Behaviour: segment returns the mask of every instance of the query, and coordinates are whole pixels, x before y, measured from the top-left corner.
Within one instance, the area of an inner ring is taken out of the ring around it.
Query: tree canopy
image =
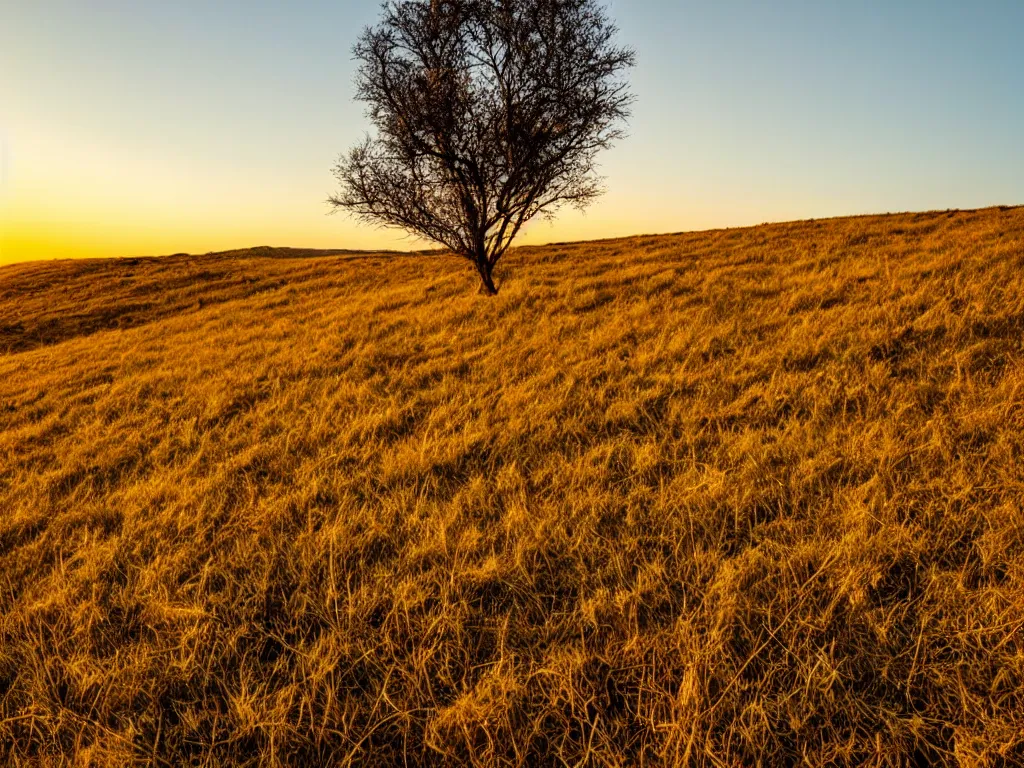
[[[596,0],[399,0],[385,3],[379,25],[365,29],[353,51],[358,65],[357,98],[364,102],[376,132],[342,156],[334,171],[341,187],[329,202],[369,222],[400,228],[437,243],[474,262],[486,293],[495,294],[492,272],[526,222],[538,214],[551,215],[566,204],[583,208],[603,191],[594,165],[597,154],[621,137],[632,100],[625,74],[634,63],[634,51],[615,44],[616,29]]]

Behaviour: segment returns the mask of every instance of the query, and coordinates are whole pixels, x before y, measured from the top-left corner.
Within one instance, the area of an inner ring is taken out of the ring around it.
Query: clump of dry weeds
[[[1024,208],[809,222],[520,250],[508,258],[501,296],[484,301],[455,261],[411,256],[308,256],[283,260],[261,252],[190,258],[28,264],[0,269],[0,757],[10,765],[784,765],[1015,765],[1024,761]]]

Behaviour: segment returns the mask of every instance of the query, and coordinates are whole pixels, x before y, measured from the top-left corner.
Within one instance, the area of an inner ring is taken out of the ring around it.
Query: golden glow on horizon
[[[264,245],[284,247],[367,250],[413,250],[433,245],[396,230],[378,229],[339,215],[331,216],[313,200],[303,212],[300,200],[283,201],[280,206],[265,205],[255,209],[215,207],[204,210],[183,203],[179,217],[171,210],[154,212],[144,203],[126,201],[116,206],[98,205],[76,198],[59,205],[26,200],[4,209],[0,219],[0,264],[49,259],[163,255],[181,252],[198,254]],[[754,210],[736,209],[724,222],[721,215],[680,202],[680,211],[689,215],[673,217],[670,212],[626,208],[616,199],[583,213],[564,211],[553,221],[539,219],[529,223],[516,242],[517,246],[577,241],[761,223]],[[797,218],[782,211],[773,220]]]
[[[311,195],[290,197],[284,192],[279,204],[268,194],[250,195],[249,205],[232,205],[230,192],[212,195],[198,184],[195,193],[181,186],[175,195],[158,202],[145,189],[133,188],[129,172],[118,173],[90,198],[84,183],[56,198],[43,191],[45,184],[6,197],[0,209],[0,264],[43,259],[159,255],[179,252],[200,253],[261,245],[368,250],[411,250],[429,245],[398,230],[377,229],[341,215],[328,215],[328,207]],[[566,210],[552,222],[540,219],[529,223],[516,243],[524,244],[593,239],[659,231],[673,231],[667,215],[663,221],[645,220],[644,211],[624,211],[620,204],[611,216],[607,206],[596,206],[585,214]],[[121,184],[130,194],[116,194],[115,185]],[[163,188],[170,188],[173,178]]]
[[[397,230],[375,228],[340,214],[332,216],[325,201],[334,182],[325,166],[294,177],[275,167],[210,167],[182,149],[175,155],[148,145],[70,138],[37,124],[23,126],[20,141],[9,143],[4,187],[0,191],[0,264],[43,259],[203,253],[262,245],[365,250],[411,250],[432,245]],[[584,213],[567,208],[552,221],[539,218],[527,224],[516,243],[526,245],[731,226],[823,214],[821,209],[780,194],[765,211],[766,200],[732,195],[727,212],[720,204],[725,192],[665,178],[639,189],[609,182],[609,192]],[[854,213],[837,204],[834,213]]]

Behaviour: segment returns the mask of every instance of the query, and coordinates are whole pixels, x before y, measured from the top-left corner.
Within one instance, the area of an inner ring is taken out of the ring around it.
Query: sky
[[[571,211],[529,224],[518,242],[535,243],[713,228],[838,215],[1024,204],[1024,3],[1019,0],[773,0],[614,0],[605,4],[638,60],[630,78],[637,99],[626,139],[600,158],[608,193],[583,214]],[[331,170],[339,155],[371,129],[362,104],[354,101],[352,46],[359,32],[380,15],[376,0],[175,0],[0,0],[0,262],[71,257],[196,253],[260,245],[359,249],[423,247],[402,232],[371,227],[330,211],[325,199],[336,189]]]

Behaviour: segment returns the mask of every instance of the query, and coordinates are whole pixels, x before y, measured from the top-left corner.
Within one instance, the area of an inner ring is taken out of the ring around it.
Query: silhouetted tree
[[[492,271],[524,224],[537,214],[551,215],[565,203],[583,208],[603,191],[595,171],[595,155],[619,138],[632,100],[624,75],[634,62],[634,51],[614,45],[616,29],[595,0],[399,0],[385,3],[380,25],[366,29],[353,50],[358,63],[357,98],[365,103],[377,132],[342,157],[334,170],[341,189],[329,202],[370,222],[399,227],[440,244],[474,263],[487,294],[496,294]]]

